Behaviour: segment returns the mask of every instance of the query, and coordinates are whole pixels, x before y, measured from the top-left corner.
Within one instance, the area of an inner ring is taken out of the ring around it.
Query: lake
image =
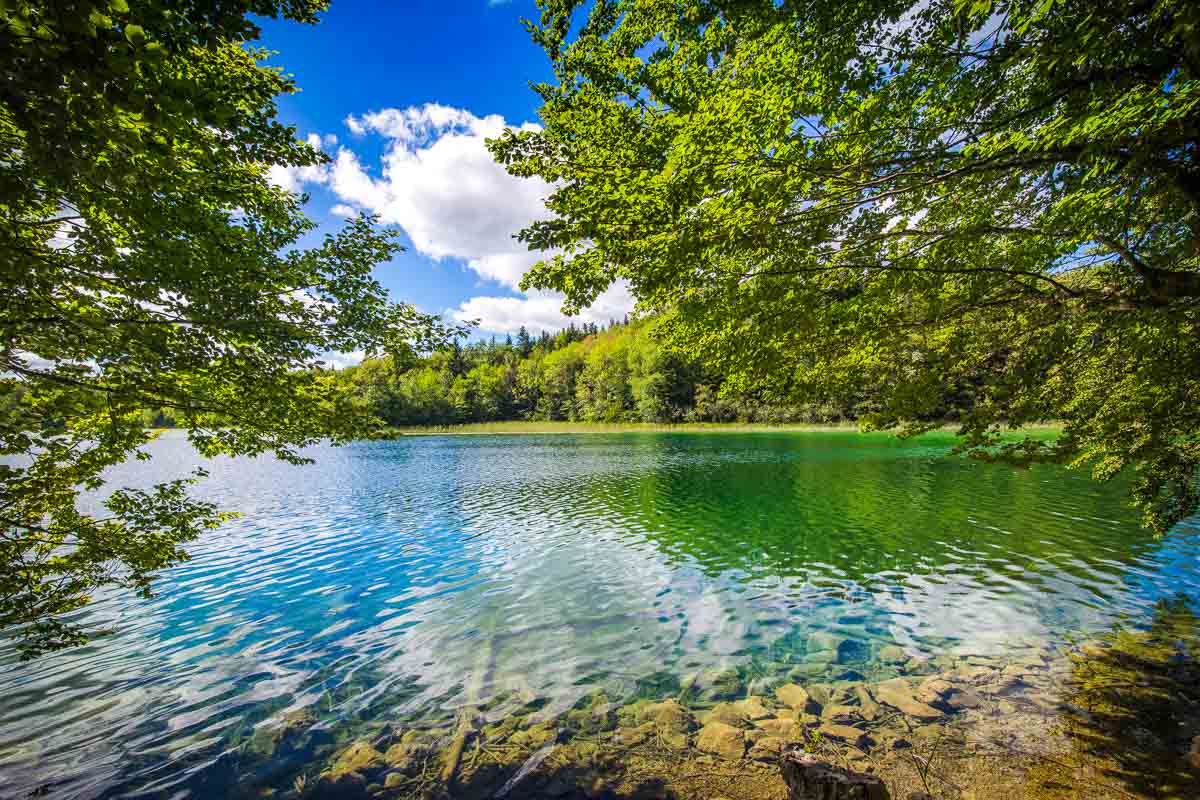
[[[1139,527],[1120,483],[1099,486],[1084,474],[1047,466],[1023,470],[949,457],[951,437],[937,433],[903,443],[889,436],[837,432],[428,436],[312,449],[317,464],[298,468],[266,459],[217,459],[196,492],[244,515],[191,546],[193,560],[163,574],[155,600],[107,596],[86,613],[117,632],[88,646],[23,664],[0,652],[0,782],[13,797],[50,784],[55,798],[135,795],[211,797],[233,794],[247,741],[270,720],[304,709],[338,742],[372,734],[393,723],[451,726],[466,708],[493,722],[524,708],[549,719],[601,693],[612,702],[703,694],[731,674],[745,695],[789,681],[836,679],[848,669],[877,681],[898,673],[896,663],[956,654],[1001,656],[1014,648],[1065,646],[1123,623],[1142,624],[1164,597],[1200,598],[1200,539],[1187,523],[1159,540]],[[112,482],[138,485],[181,475],[198,461],[185,440],[169,432],[152,445],[153,461],[125,466]],[[295,764],[278,773],[290,782]]]

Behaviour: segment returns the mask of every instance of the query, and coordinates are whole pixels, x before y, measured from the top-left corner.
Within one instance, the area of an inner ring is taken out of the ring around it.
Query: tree
[[[520,237],[534,248],[558,252],[528,273],[522,287],[563,291],[568,312],[585,306],[614,281],[626,280],[644,309],[662,314],[670,344],[705,356],[735,391],[768,390],[794,402],[837,402],[869,389],[877,409],[863,423],[912,434],[938,422],[939,408],[964,403],[962,450],[984,459],[1089,464],[1099,479],[1133,471],[1133,499],[1159,531],[1197,510],[1200,419],[1200,5],[1179,0],[869,0],[862,2],[744,0],[597,0],[582,21],[579,0],[543,0],[541,22],[529,28],[552,59],[557,83],[540,85],[542,130],[505,133],[490,146],[510,172],[551,182],[550,218],[530,224]],[[1060,419],[1063,432],[1054,442],[998,443],[1001,428]]]
[[[382,351],[441,338],[434,319],[390,302],[370,271],[398,251],[392,236],[361,216],[310,249],[296,249],[297,241],[316,227],[302,213],[303,200],[271,184],[267,170],[318,165],[324,157],[276,120],[275,98],[296,88],[252,43],[260,33],[248,14],[315,23],[324,0],[211,0],[207,2],[34,0],[0,7],[0,266],[4,290],[0,296],[0,402],[6,409],[0,432],[0,629],[16,639],[25,656],[82,642],[90,631],[64,618],[105,586],[122,586],[148,596],[155,572],[187,558],[181,546],[228,515],[188,496],[186,478],[142,490],[119,488],[107,495],[103,517],[76,509],[82,492],[105,492],[106,470],[129,458],[147,458],[143,410],[171,417],[203,455],[272,453],[292,463],[305,461],[299,448],[328,436],[340,441],[359,432],[361,415],[346,414],[330,373],[319,368],[324,351]]]
[[[528,356],[533,347],[533,341],[526,327],[523,324],[518,331],[516,342],[516,346],[520,357],[524,358]]]

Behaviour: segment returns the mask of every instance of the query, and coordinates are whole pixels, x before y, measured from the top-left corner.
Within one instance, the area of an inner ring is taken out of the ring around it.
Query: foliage
[[[645,310],[662,313],[671,343],[700,354],[740,392],[770,387],[799,403],[836,402],[856,392],[871,392],[879,407],[862,421],[869,427],[920,431],[938,407],[961,405],[963,449],[983,459],[1056,460],[1091,466],[1099,479],[1134,469],[1134,499],[1159,531],[1197,510],[1200,439],[1200,5],[1179,0],[807,0],[677,0],[541,0],[542,19],[529,30],[553,61],[556,83],[538,85],[544,129],[507,133],[490,146],[513,175],[539,176],[557,188],[548,203],[553,218],[531,224],[520,236],[533,247],[555,252],[526,275],[525,286],[563,291],[569,308],[585,306],[614,281],[627,281]],[[1062,420],[1065,434],[1054,441],[999,445],[1000,429],[1046,419]]]
[[[275,98],[296,88],[252,43],[259,33],[249,13],[315,23],[324,0],[185,1],[143,0],[21,0],[0,3],[0,264],[4,290],[0,298],[0,406],[0,625],[27,655],[84,641],[89,632],[66,618],[105,586],[125,586],[147,595],[154,571],[187,558],[180,546],[224,517],[211,505],[188,498],[186,481],[108,494],[103,517],[79,511],[89,493],[105,494],[105,471],[129,458],[145,458],[144,410],[186,429],[204,455],[273,453],[290,461],[303,461],[298,449],[320,437],[344,438],[357,433],[357,417],[343,413],[319,358],[324,351],[383,351],[441,335],[433,320],[404,305],[392,305],[370,272],[398,250],[392,236],[361,217],[306,250],[296,244],[314,229],[297,198],[266,180],[269,168],[315,165],[324,157],[276,120]]]
[[[654,320],[613,324],[604,331],[593,325],[572,326],[554,336],[543,335],[523,358],[520,343],[480,342],[441,350],[423,358],[399,363],[391,357],[369,360],[335,374],[339,389],[355,412],[384,426],[440,426],[508,420],[671,423],[692,422],[740,422],[749,423],[832,422],[855,418],[870,407],[857,399],[842,405],[786,406],[766,393],[723,393],[723,377],[707,371],[695,360],[670,351],[661,341]],[[939,420],[956,416],[962,409],[950,407],[936,409]]]

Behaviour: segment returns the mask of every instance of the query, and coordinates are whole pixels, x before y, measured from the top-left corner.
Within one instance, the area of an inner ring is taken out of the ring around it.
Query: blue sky
[[[528,82],[550,79],[549,61],[524,30],[519,18],[539,15],[532,0],[495,4],[484,0],[388,3],[336,0],[317,27],[264,20],[262,45],[279,53],[269,61],[292,74],[303,91],[280,101],[280,117],[331,155],[335,162],[326,169],[276,170],[273,179],[291,189],[311,193],[310,216],[332,229],[344,214],[368,209],[402,230],[407,251],[377,271],[377,276],[396,298],[451,317],[481,319],[480,335],[513,331],[523,324],[536,331],[565,325],[557,297],[544,292],[522,293],[516,287],[522,272],[537,259],[511,238],[511,234],[543,211],[541,200],[549,188],[539,181],[513,179],[490,161],[482,142],[505,128],[537,123],[538,100]],[[599,321],[620,317],[632,304],[626,292],[618,287],[601,298],[581,319]]]

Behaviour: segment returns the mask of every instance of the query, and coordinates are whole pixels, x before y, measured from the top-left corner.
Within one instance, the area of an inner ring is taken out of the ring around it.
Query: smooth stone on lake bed
[[[789,683],[779,687],[775,691],[776,698],[785,705],[798,711],[808,710],[813,704],[813,699],[805,688],[793,683]]]
[[[690,680],[685,682],[683,691],[700,700],[708,702],[723,700],[735,700],[742,696],[744,691],[744,685],[740,675],[736,669],[708,669],[697,674]]]
[[[810,651],[804,656],[804,664],[817,665],[824,667],[836,663],[838,658],[838,653],[836,649],[829,649],[825,650],[820,650]]]
[[[664,744],[673,749],[683,749],[687,747],[688,735],[693,728],[694,722],[689,712],[673,698],[659,703],[646,706],[642,713],[642,718],[653,721],[657,734]]]
[[[754,721],[774,717],[774,712],[764,704],[763,698],[756,696],[752,696],[736,702],[723,702],[716,705],[702,717],[705,722],[718,721],[740,727],[748,727]]]
[[[808,685],[807,690],[814,702],[823,707],[831,702],[833,697],[833,689],[830,685],[822,683]]]
[[[824,708],[821,715],[822,719],[834,723],[846,724],[859,721],[863,719],[860,709],[854,706],[846,705],[829,705]]]
[[[750,726],[750,720],[746,711],[739,704],[723,702],[718,704],[701,717],[705,724],[712,722],[721,722],[736,727],[744,728]]]
[[[861,715],[868,721],[873,720],[880,714],[880,707],[866,687],[860,684],[854,687],[854,695],[858,702]]]
[[[834,740],[845,742],[853,746],[863,749],[872,741],[865,731],[850,725],[828,722],[817,728],[817,733],[824,737]]]
[[[761,761],[775,761],[781,754],[790,740],[784,738],[769,736],[765,736],[755,741],[747,755],[750,759]]]
[[[801,739],[803,734],[803,729],[799,721],[783,718],[772,718],[756,721],[755,725],[772,737],[793,741]]]
[[[764,719],[773,716],[772,711],[765,706],[762,697],[756,696],[752,696],[743,700],[736,704],[741,710],[745,712],[747,719],[754,721]]]
[[[384,755],[380,753],[367,741],[357,741],[338,756],[331,767],[331,773],[336,776],[343,773],[356,772],[360,773],[380,768],[385,765]]]
[[[745,752],[746,741],[741,729],[719,722],[710,722],[700,729],[696,739],[696,745],[698,749],[730,760],[737,760],[742,758]]]
[[[908,683],[902,678],[895,678],[880,683],[875,686],[873,693],[878,701],[894,708],[909,716],[922,721],[933,721],[944,717],[943,712],[917,699]]]

